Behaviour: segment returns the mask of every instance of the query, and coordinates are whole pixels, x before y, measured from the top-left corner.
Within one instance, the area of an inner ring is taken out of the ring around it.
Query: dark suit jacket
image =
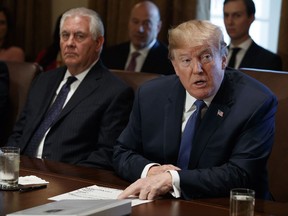
[[[268,185],[266,165],[272,147],[274,136],[274,125],[277,102],[276,97],[265,87],[257,81],[238,71],[225,71],[225,76],[220,88],[210,105],[203,118],[193,143],[189,166],[189,170],[179,171],[182,196],[186,199],[228,196],[230,189],[240,187],[255,189],[257,197],[268,198]],[[130,181],[134,181],[139,178],[145,166],[150,163],[171,164],[176,165],[181,138],[181,129],[185,98],[185,91],[177,76],[171,75],[150,81],[140,87],[136,96],[129,123],[118,139],[117,144],[114,149],[113,163],[117,174]]]
[[[168,57],[168,51],[167,46],[158,41],[157,41],[151,49],[150,49],[145,61],[140,71],[143,72],[152,73],[165,74],[163,75],[175,74],[174,69]],[[125,66],[130,50],[130,42],[126,42],[103,50],[101,58],[106,66],[111,69],[117,69],[124,70]]]
[[[112,74],[99,61],[88,73],[62,111],[56,122],[52,125],[49,132],[46,136],[43,153],[43,158],[80,165],[91,166],[106,168],[111,168],[111,159],[113,147],[116,139],[127,124],[133,101],[134,95],[133,90]],[[25,150],[33,134],[51,103],[57,89],[65,74],[66,67],[62,67],[53,71],[45,72],[39,75],[31,88],[26,104],[18,122],[16,124],[13,132],[7,144],[21,147],[21,153],[25,155]]]
[[[241,64],[240,62],[239,68],[254,68],[272,70],[277,70],[281,71],[282,69],[282,61],[280,57],[280,56],[269,51],[258,45],[253,41],[243,58]]]
[[[4,62],[0,61],[0,146],[2,143],[2,141],[5,123],[6,121],[9,103],[9,74],[7,66]]]

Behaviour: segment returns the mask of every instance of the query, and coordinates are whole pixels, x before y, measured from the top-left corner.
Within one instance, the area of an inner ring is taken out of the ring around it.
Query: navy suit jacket
[[[152,73],[165,74],[163,75],[175,74],[172,64],[168,58],[168,50],[166,46],[157,40],[153,47],[149,50],[148,54],[140,71],[143,72]],[[130,42],[126,42],[103,50],[101,58],[102,58],[103,62],[108,68],[113,69],[117,69],[124,70],[125,66],[130,50]]]
[[[219,90],[211,103],[202,120],[193,143],[189,166],[188,170],[179,171],[181,192],[183,198],[187,199],[229,196],[230,189],[240,187],[256,189],[256,197],[269,198],[266,164],[272,147],[274,136],[274,125],[277,100],[270,90],[254,79],[236,70],[230,71],[226,70],[224,79]],[[145,166],[150,163],[169,164],[177,165],[177,160],[181,138],[182,117],[185,103],[185,90],[176,74],[158,78],[147,83],[140,87],[136,95],[129,123],[118,139],[117,144],[114,149],[113,164],[117,173],[124,178],[132,182],[139,178]]]
[[[282,61],[279,55],[273,53],[269,51],[258,45],[253,41],[243,58],[239,66],[239,68],[254,68],[272,70],[276,70],[281,71],[282,69]]]
[[[116,77],[103,66],[100,61],[93,66],[65,106],[57,119],[51,127],[49,132],[46,137],[43,152],[43,158],[53,160],[80,165],[112,169],[111,163],[113,147],[117,138],[127,124],[130,112],[132,107],[134,96],[133,90]],[[13,132],[8,141],[8,145],[13,146],[20,146],[22,154],[25,154],[25,150],[31,138],[44,115],[49,107],[57,89],[64,76],[67,68],[62,67],[53,71],[45,72],[39,75],[31,87],[26,104],[20,118],[16,124]]]
[[[0,61],[0,146],[2,143],[3,135],[5,124],[7,117],[9,102],[9,74],[7,66],[4,62]]]

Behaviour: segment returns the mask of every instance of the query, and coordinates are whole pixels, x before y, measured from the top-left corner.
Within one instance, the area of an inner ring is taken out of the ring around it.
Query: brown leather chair
[[[268,164],[270,186],[270,190],[275,200],[281,202],[288,202],[288,173],[287,169],[288,165],[288,104],[288,72],[278,71],[265,70],[246,68],[239,69],[246,74],[250,75],[264,84],[274,92],[278,99],[278,107],[276,115],[276,130],[275,139],[272,152],[269,159]]]
[[[9,102],[10,104],[6,129],[5,135],[1,141],[0,145],[5,143],[12,131],[12,129],[21,112],[26,101],[26,98],[32,81],[37,74],[41,72],[40,66],[34,63],[26,62],[10,62],[6,62],[9,72],[9,81],[10,79],[9,86],[10,90],[9,91]]]
[[[121,79],[130,86],[136,91],[138,87],[144,83],[145,82],[152,79],[162,76],[163,75],[152,73],[134,72],[122,70],[116,70],[110,69],[111,72]]]

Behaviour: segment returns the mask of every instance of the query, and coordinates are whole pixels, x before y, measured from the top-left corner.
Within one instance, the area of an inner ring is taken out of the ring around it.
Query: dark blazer
[[[88,73],[62,111],[59,117],[51,127],[49,132],[46,137],[43,152],[43,158],[74,164],[99,167],[104,168],[111,168],[111,159],[113,147],[116,139],[127,124],[133,101],[134,95],[133,90],[116,77],[101,64],[99,61]],[[13,132],[8,141],[8,145],[17,146],[21,146],[21,153],[25,155],[25,150],[32,136],[44,115],[49,107],[57,89],[65,74],[66,67],[62,67],[53,71],[46,72],[39,75],[33,84],[29,93],[27,101],[19,120],[16,124]]]
[[[165,74],[163,75],[175,74],[172,64],[168,58],[168,51],[167,46],[157,40],[153,47],[150,49],[145,61],[140,71],[143,72],[152,73]],[[101,58],[106,66],[111,69],[117,69],[124,70],[125,66],[130,50],[130,42],[126,42],[103,50]]]
[[[0,146],[2,143],[2,138],[4,131],[5,124],[7,116],[8,109],[9,103],[9,74],[7,66],[4,62],[0,61]]]
[[[279,55],[273,53],[269,51],[258,45],[253,41],[243,58],[239,66],[239,68],[254,68],[272,70],[276,70],[281,71],[282,69],[282,61]]]
[[[194,141],[188,170],[179,171],[182,197],[186,199],[228,196],[230,189],[240,187],[255,189],[258,197],[265,198],[269,197],[266,164],[272,147],[274,136],[274,125],[277,100],[271,91],[257,81],[238,71],[225,71],[225,76],[220,88],[210,105],[202,120]],[[139,178],[145,166],[150,163],[169,164],[177,165],[177,160],[181,137],[182,118],[185,101],[185,90],[177,76],[172,75],[155,79],[146,83],[138,90],[128,125],[120,136],[114,149],[113,164],[117,173],[124,178],[132,182]]]

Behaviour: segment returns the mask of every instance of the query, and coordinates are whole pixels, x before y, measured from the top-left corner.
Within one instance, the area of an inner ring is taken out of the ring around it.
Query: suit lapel
[[[95,91],[99,86],[99,82],[96,82],[103,76],[103,72],[104,68],[102,67],[100,62],[99,62],[90,69],[90,70],[75,92],[71,98],[67,103],[60,114],[58,118],[54,123],[52,126],[55,124],[64,117],[76,106],[83,100],[85,99]]]
[[[182,116],[184,107],[185,97],[185,91],[177,76],[177,78],[173,84],[171,90],[167,99],[167,102],[165,106],[165,111],[164,116],[165,114],[164,125],[164,157],[167,162],[176,164],[179,147],[181,138],[181,134]]]
[[[66,67],[62,67],[53,72],[46,72],[52,74],[43,74],[42,80],[37,84],[37,91],[38,95],[34,98],[35,103],[34,105],[37,109],[30,118],[32,118],[28,121],[32,123],[31,124],[27,124],[27,131],[31,131],[31,132],[30,136],[26,136],[26,141],[22,142],[24,143],[28,143],[28,141],[34,133],[35,130],[38,126],[40,122],[43,118],[49,108],[56,93],[56,91],[64,76],[66,69]],[[49,78],[45,76],[50,76]]]
[[[253,65],[255,60],[255,56],[256,56],[258,51],[256,50],[258,49],[257,44],[253,41],[252,43],[246,52],[239,66],[239,68],[244,67],[246,66],[244,65]]]
[[[204,150],[209,142],[210,137],[214,134],[219,126],[225,118],[230,112],[230,108],[233,102],[232,96],[233,94],[233,86],[230,82],[228,77],[225,76],[223,82],[219,90],[215,96],[204,116],[202,120],[197,133],[193,141],[191,154],[190,158],[189,169],[193,169],[197,167],[198,162]]]

